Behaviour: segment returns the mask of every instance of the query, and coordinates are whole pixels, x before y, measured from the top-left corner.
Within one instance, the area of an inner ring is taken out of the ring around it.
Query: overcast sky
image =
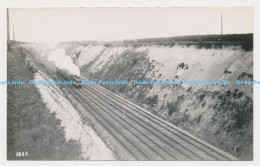
[[[71,41],[94,40],[105,41],[144,38],[178,36],[204,34],[220,34],[221,30],[220,17],[223,12],[223,30],[224,34],[228,34],[253,33],[253,7],[229,7],[223,8],[212,7],[210,8],[57,8],[11,9],[9,10],[10,22],[10,32],[12,32],[13,24],[14,26],[16,40],[30,42],[38,42],[55,43],[63,41]]]

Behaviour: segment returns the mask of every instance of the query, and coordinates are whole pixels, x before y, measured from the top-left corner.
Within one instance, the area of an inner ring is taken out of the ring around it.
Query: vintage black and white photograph
[[[146,161],[150,160],[213,161],[239,160],[248,161],[253,160],[253,85],[260,84],[260,80],[254,80],[253,69],[253,7],[243,6],[220,6],[216,7],[139,7],[102,7],[7,8],[7,80],[1,80],[1,84],[7,85],[7,160],[141,160]]]

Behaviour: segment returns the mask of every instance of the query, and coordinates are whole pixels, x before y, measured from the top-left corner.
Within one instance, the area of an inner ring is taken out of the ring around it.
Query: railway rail
[[[96,97],[97,100],[106,101],[116,109],[120,111],[125,111],[125,115],[127,116],[138,125],[148,128],[151,132],[155,133],[164,140],[168,140],[168,142],[171,147],[176,146],[180,153],[184,153],[189,159],[196,160],[238,160],[237,158],[197,138],[183,130],[155,116],[149,112],[138,106],[109,91],[102,87],[98,85],[86,85],[83,90],[86,89],[85,92],[92,91],[92,94],[99,95],[99,100]]]
[[[197,138],[183,130],[157,117],[146,110],[105,89],[99,85],[84,85],[82,89],[78,89],[73,86],[69,85],[65,87],[71,94],[97,121],[122,147],[128,151],[132,159],[139,160],[238,160],[237,158]],[[56,73],[58,78],[61,80],[66,80],[62,76]],[[49,71],[55,75],[55,73],[46,66]],[[87,79],[81,76],[82,80],[87,80]]]
[[[213,146],[195,137],[173,125],[153,115],[142,108],[130,102],[98,85],[86,85],[81,89],[67,88],[73,95],[99,122],[111,134],[138,160],[236,160],[238,159],[229,154],[216,148]],[[82,79],[86,80],[88,79],[84,78]]]

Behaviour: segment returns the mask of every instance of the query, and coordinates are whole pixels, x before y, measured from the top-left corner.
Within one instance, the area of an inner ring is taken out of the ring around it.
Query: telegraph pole
[[[9,9],[7,9],[7,48],[9,52],[10,50],[10,36],[9,23]]]
[[[219,40],[222,44],[223,40],[223,20],[222,16],[223,17],[221,12],[220,26],[220,30],[221,28],[220,32],[221,32],[219,39]]]
[[[15,35],[14,24],[13,25],[13,41],[15,41]]]
[[[223,23],[222,12],[221,15],[221,35],[223,35]]]

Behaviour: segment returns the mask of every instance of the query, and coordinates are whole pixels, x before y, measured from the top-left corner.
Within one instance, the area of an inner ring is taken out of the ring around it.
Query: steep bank
[[[156,44],[99,44],[77,43],[62,43],[59,47],[65,49],[67,54],[73,58],[75,64],[79,66],[82,74],[90,79],[97,80],[110,80],[117,81],[126,80],[130,82],[128,85],[107,85],[106,88],[125,97],[146,108],[155,114],[188,131],[198,136],[212,144],[243,159],[249,160],[252,159],[252,149],[253,95],[253,87],[248,85],[235,85],[236,80],[253,80],[253,52],[238,45],[227,45],[219,47],[201,47],[191,44],[176,44],[172,45]],[[167,80],[172,81],[176,80],[182,82],[181,85],[132,85],[131,80]],[[227,80],[231,82],[231,85],[184,85],[183,80],[196,81],[204,80],[207,81],[221,81]],[[241,152],[235,152],[234,149],[238,144],[241,148]]]
[[[88,124],[84,123],[79,113],[70,102],[58,85],[43,84],[29,85],[29,79],[37,82],[45,80],[54,80],[56,68],[45,60],[51,50],[46,47],[42,44],[32,43],[21,43],[15,42],[12,46],[12,51],[8,52],[8,80],[20,80],[25,82],[25,85],[15,86],[8,85],[8,105],[7,109],[8,113],[8,159],[51,160],[114,160],[113,153],[106,145],[92,128]],[[18,157],[19,152],[27,155]]]
[[[8,98],[7,103],[7,159],[10,160],[74,160],[81,159],[81,146],[74,140],[70,139],[66,141],[64,129],[61,126],[61,121],[55,117],[55,113],[49,111],[44,102],[40,93],[35,86],[29,84],[29,80],[33,80],[38,69],[28,61],[28,56],[24,54],[23,50],[18,43],[12,46],[12,50],[7,52],[7,76],[10,81],[20,80],[24,82],[24,85],[7,85],[7,94]]]

